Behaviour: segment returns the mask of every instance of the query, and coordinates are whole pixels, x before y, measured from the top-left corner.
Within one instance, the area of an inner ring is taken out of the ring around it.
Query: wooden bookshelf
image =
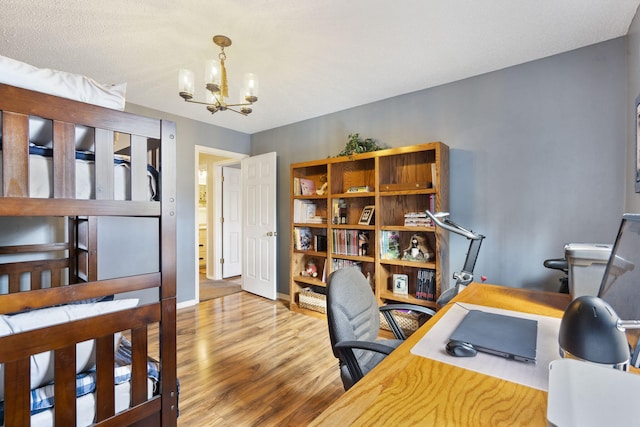
[[[290,226],[291,230],[290,257],[290,306],[292,310],[317,315],[299,306],[299,295],[301,290],[309,287],[321,293],[326,285],[325,278],[341,264],[357,264],[370,280],[380,304],[390,301],[405,302],[436,308],[435,300],[440,294],[442,280],[448,278],[448,234],[431,226],[405,226],[405,214],[411,212],[422,213],[426,210],[449,211],[449,148],[439,141],[411,146],[388,149],[351,156],[330,158],[292,164],[290,168]],[[425,268],[435,270],[435,284],[434,301],[416,298],[416,292],[418,271]],[[294,230],[299,227],[308,227],[313,235],[319,234],[326,237],[326,250],[318,250],[314,247],[303,249],[298,248]],[[382,256],[381,235],[393,231],[399,238],[399,259],[386,259]],[[416,239],[425,245],[433,255],[427,259],[411,260],[403,259],[404,251],[410,248],[412,236],[417,235]],[[394,295],[392,283],[394,274],[406,274],[409,279],[409,295]],[[320,189],[325,181],[329,184],[323,194],[300,194],[300,180],[312,180],[315,188]],[[358,224],[363,210],[367,206],[374,206],[373,218],[369,225]],[[310,260],[315,262],[318,272],[317,278],[301,274]],[[315,212],[314,222],[308,222],[300,212],[309,204],[315,205],[308,210]],[[366,241],[366,253],[361,249]]]

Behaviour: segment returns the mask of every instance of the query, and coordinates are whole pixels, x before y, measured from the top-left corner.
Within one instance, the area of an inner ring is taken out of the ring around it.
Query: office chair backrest
[[[377,300],[368,281],[358,268],[344,268],[334,272],[329,276],[327,284],[327,317],[332,350],[335,357],[339,359],[340,373],[345,390],[350,388],[403,342],[398,339],[378,339],[380,324],[380,313]],[[339,352],[335,347],[339,344],[344,347]]]
[[[337,342],[350,340],[367,341],[375,341],[378,335],[380,326],[379,314],[377,301],[367,280],[359,269],[354,267],[350,267],[337,270],[329,275],[327,286],[327,315],[331,344],[335,356],[339,357],[334,347]]]

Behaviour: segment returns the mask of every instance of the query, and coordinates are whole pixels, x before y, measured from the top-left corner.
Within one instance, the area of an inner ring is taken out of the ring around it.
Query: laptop
[[[522,362],[535,363],[537,346],[537,330],[538,322],[534,320],[486,312],[479,310],[470,310],[465,316],[450,337],[450,341],[461,341],[472,345],[477,351],[502,357]]]
[[[624,214],[604,273],[599,291],[597,296],[610,304],[621,320],[640,320],[640,214]],[[640,363],[640,339],[634,350],[631,360],[632,365],[638,367]]]
[[[624,320],[640,320],[640,268],[635,268],[640,262],[640,214],[624,214],[602,280],[598,295],[612,306],[620,318]]]

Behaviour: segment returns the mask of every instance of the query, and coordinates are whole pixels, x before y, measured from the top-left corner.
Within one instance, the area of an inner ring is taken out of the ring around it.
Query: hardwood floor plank
[[[344,393],[336,360],[331,351],[326,321],[289,311],[284,301],[271,301],[243,292],[200,303],[196,306],[180,309],[177,314],[178,375],[181,384],[178,426],[301,426],[309,423],[336,399]]]

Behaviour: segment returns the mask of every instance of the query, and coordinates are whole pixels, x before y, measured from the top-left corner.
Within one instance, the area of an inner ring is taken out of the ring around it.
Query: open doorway
[[[233,236],[240,228],[239,222],[241,217],[240,188],[240,161],[248,155],[200,146],[196,146],[195,157],[197,175],[196,184],[196,212],[197,278],[195,286],[198,301],[219,296],[238,288],[241,283],[241,251],[239,245],[239,236]],[[231,184],[237,181],[237,189],[225,191],[225,181],[222,176],[226,172],[229,177],[226,181]],[[224,264],[225,258],[237,264],[237,269],[228,268],[226,274]],[[226,216],[230,218],[227,224],[221,219]],[[225,238],[225,231],[229,237]]]

